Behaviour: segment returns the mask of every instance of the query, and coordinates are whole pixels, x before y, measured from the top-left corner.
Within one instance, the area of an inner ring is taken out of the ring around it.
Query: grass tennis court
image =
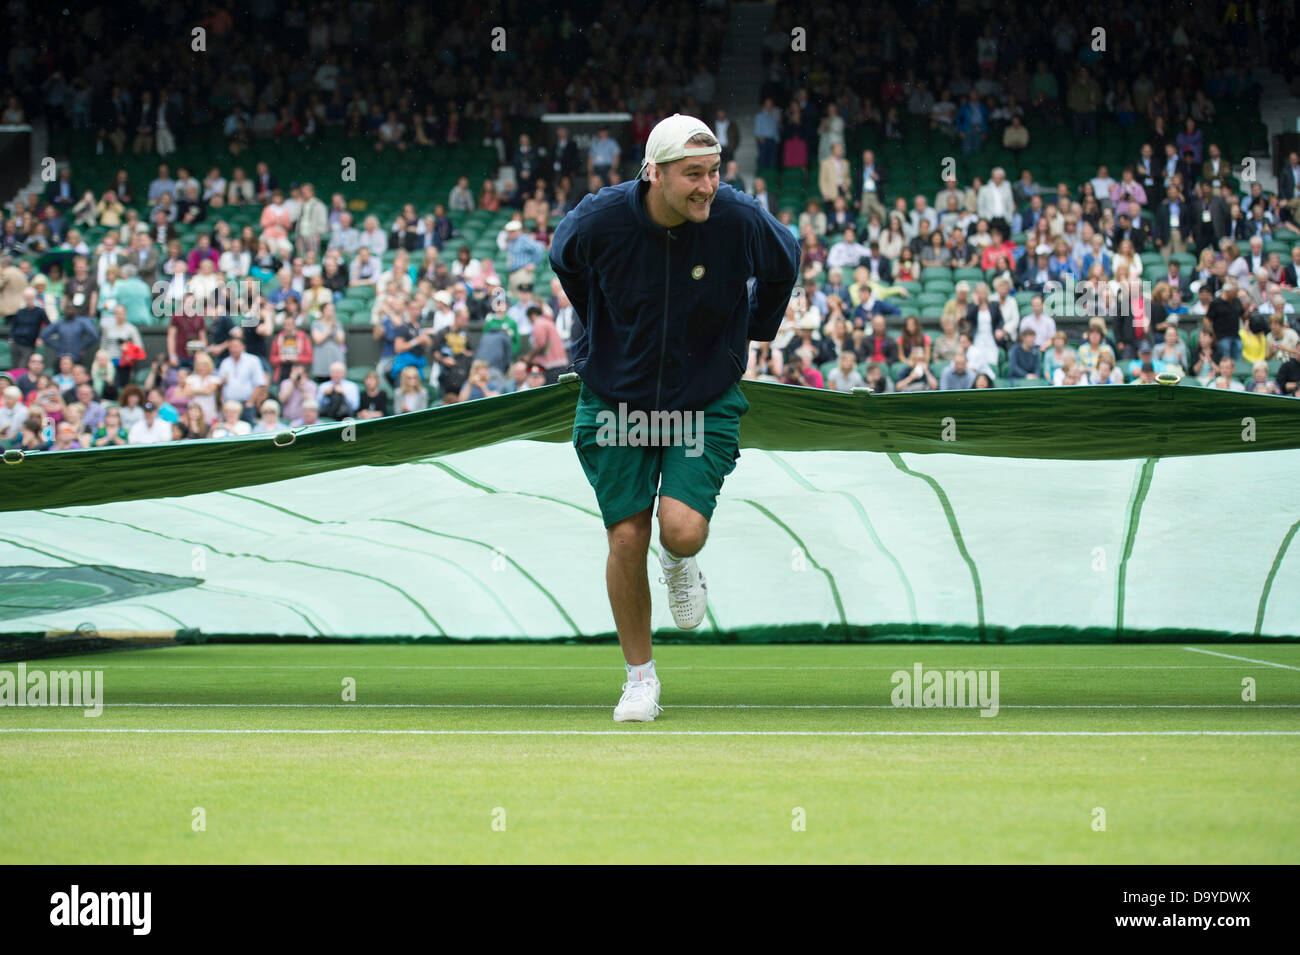
[[[653,724],[613,724],[610,714],[623,676],[615,646],[193,645],[37,660],[28,669],[103,669],[105,709],[96,719],[70,708],[0,707],[0,858],[29,863],[257,862],[892,862],[1295,863],[1300,857],[1300,645],[982,646],[918,645],[826,646],[661,646],[657,652],[666,709]],[[998,671],[1000,712],[990,719],[971,708],[901,708],[891,705],[892,672],[923,668]],[[356,702],[342,702],[344,678],[356,680]],[[1241,700],[1246,676],[1255,679],[1256,703]],[[197,807],[205,813],[206,831],[191,829]],[[1093,831],[1096,808],[1105,809],[1105,831]]]

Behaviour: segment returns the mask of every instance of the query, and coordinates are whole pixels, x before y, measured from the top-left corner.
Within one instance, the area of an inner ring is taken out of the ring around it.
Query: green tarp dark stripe
[[[1267,451],[1300,448],[1300,400],[1171,385],[1007,389],[865,396],[747,381],[742,386],[753,407],[742,424],[741,447],[781,451],[852,451],[928,453],[1083,461]],[[257,485],[348,467],[394,465],[518,439],[556,442],[569,440],[579,384],[568,382],[535,390],[371,421],[321,426],[299,432],[161,445],[32,454],[0,470],[0,510],[10,511],[160,498]]]

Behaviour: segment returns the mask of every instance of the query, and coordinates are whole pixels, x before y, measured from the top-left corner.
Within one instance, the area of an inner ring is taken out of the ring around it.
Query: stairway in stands
[[[1270,150],[1273,136],[1279,133],[1300,131],[1297,123],[1300,118],[1300,100],[1291,94],[1281,76],[1272,72],[1257,70],[1254,75],[1261,85],[1260,104],[1261,119],[1268,127]],[[1275,192],[1277,187],[1277,171],[1273,167],[1271,154],[1266,159],[1261,152],[1257,169],[1259,180],[1265,192]]]
[[[761,44],[766,34],[775,9],[771,3],[743,2],[731,4],[731,20],[720,66],[717,100],[728,112],[729,117],[740,125],[741,141],[735,156],[747,187],[751,186],[757,166],[757,151],[754,133],[754,119],[760,105],[758,97],[762,82]],[[715,117],[700,117],[711,125]]]

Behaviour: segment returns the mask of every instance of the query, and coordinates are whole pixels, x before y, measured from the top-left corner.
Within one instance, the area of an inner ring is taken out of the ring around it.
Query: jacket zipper
[[[673,237],[671,232],[666,232],[665,265],[665,294],[663,328],[659,361],[655,404],[653,410],[660,410],[660,404],[664,363],[666,352],[666,342],[668,329],[669,305],[670,250]]]

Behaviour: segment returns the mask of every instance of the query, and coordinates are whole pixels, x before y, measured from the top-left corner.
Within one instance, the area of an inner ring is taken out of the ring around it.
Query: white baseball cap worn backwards
[[[638,174],[638,179],[648,179],[648,164],[670,163],[691,156],[718,154],[722,148],[717,144],[710,146],[686,145],[688,140],[700,132],[714,135],[704,122],[695,117],[677,113],[660,121],[652,130],[647,141],[644,160]]]

